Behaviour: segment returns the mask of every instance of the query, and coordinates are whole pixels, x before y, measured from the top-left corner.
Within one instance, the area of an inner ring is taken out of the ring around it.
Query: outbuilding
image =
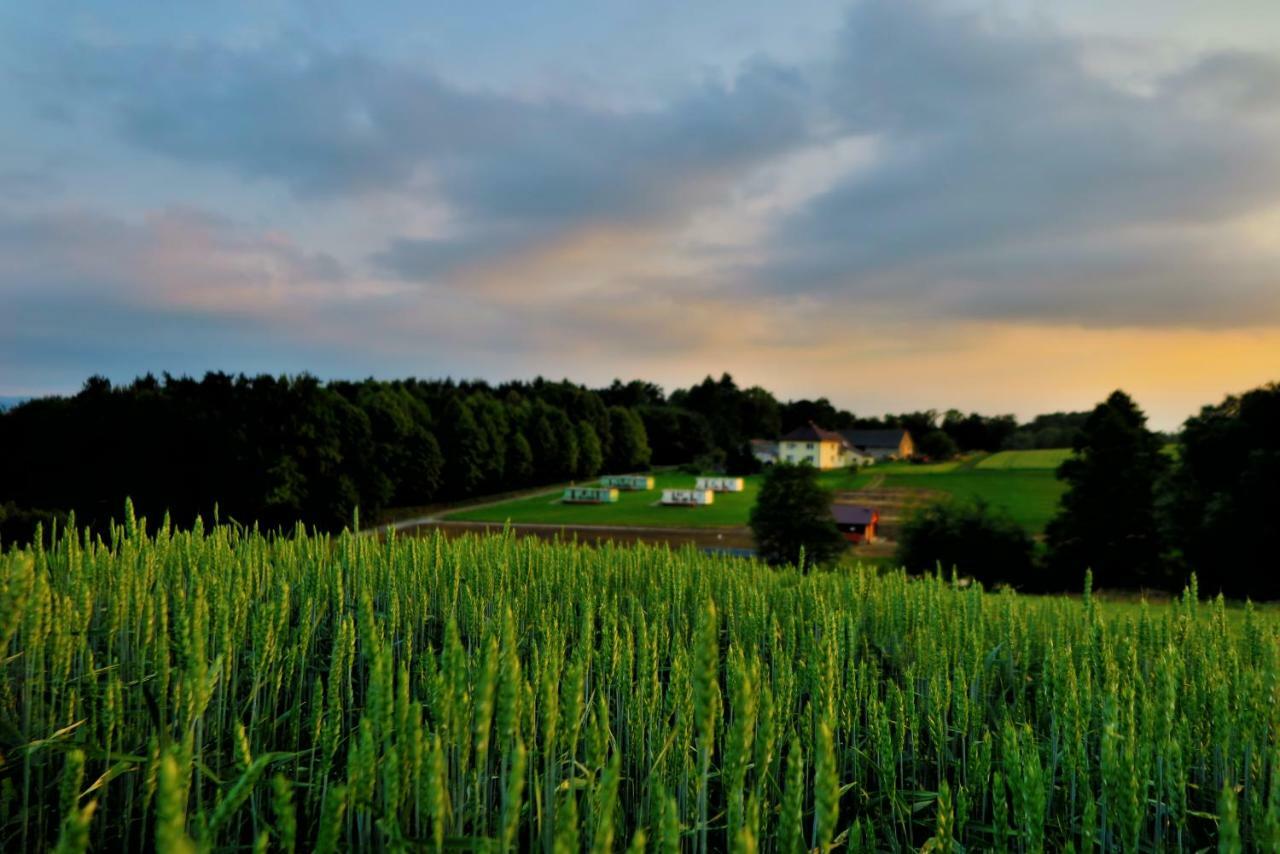
[[[840,532],[845,539],[854,544],[874,541],[879,518],[878,512],[873,508],[850,505],[836,504],[831,507],[832,515]]]
[[[914,440],[909,431],[899,428],[894,429],[874,429],[870,430],[856,429],[838,431],[843,439],[858,452],[875,460],[907,460],[915,454]]]

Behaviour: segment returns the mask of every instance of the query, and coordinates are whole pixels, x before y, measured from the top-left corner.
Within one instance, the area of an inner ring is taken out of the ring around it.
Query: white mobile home
[[[672,506],[702,506],[714,504],[715,493],[707,489],[664,489],[662,495],[661,504]]]
[[[608,503],[617,503],[620,494],[616,488],[569,487],[564,490],[562,498],[563,503],[603,504]]]
[[[744,479],[740,477],[699,477],[696,481],[695,489],[704,490],[710,490],[716,492],[742,492],[744,488]]]
[[[599,479],[602,486],[615,488],[628,491],[645,491],[653,489],[655,482],[653,477],[640,475],[611,475],[603,476]]]

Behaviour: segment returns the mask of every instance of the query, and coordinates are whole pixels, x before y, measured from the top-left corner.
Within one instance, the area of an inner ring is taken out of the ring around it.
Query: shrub
[[[848,547],[836,527],[830,511],[831,495],[817,480],[817,471],[808,464],[777,463],[766,472],[757,501],[750,514],[750,523],[761,557],[771,564],[797,564],[803,551],[806,565],[824,564],[834,559]]]
[[[896,554],[897,563],[910,571],[927,572],[940,565],[944,571],[956,570],[959,574],[972,577],[985,585],[1006,584],[1022,587],[1034,586],[1034,545],[1026,531],[1006,513],[979,499],[965,502],[951,501],[927,505],[908,518],[901,531]]]

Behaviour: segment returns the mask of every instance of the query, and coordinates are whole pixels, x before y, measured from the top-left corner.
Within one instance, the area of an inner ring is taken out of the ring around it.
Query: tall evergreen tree
[[[1147,428],[1145,415],[1128,395],[1117,390],[1091,412],[1074,444],[1074,455],[1060,465],[1057,474],[1068,486],[1057,515],[1045,529],[1051,567],[1056,582],[1066,588],[1077,587],[1090,568],[1098,587],[1167,587],[1172,580],[1159,531],[1155,504],[1156,488],[1169,466],[1159,437]]]

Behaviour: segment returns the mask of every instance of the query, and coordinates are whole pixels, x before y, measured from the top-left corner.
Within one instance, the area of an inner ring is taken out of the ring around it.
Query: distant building
[[[845,539],[854,544],[874,541],[879,518],[878,511],[872,508],[857,506],[836,504],[831,507],[832,515],[838,528]]]
[[[807,462],[818,469],[823,470],[866,464],[873,460],[870,456],[861,452],[840,433],[823,429],[811,422],[807,426],[796,429],[782,437],[779,443],[778,460],[793,463]]]
[[[779,443],[775,441],[764,439],[750,439],[751,450],[754,458],[764,465],[771,465],[779,461]]]
[[[915,452],[913,440],[908,430],[899,429],[845,430],[838,432],[843,439],[860,453],[877,460],[888,459],[909,459]]]

